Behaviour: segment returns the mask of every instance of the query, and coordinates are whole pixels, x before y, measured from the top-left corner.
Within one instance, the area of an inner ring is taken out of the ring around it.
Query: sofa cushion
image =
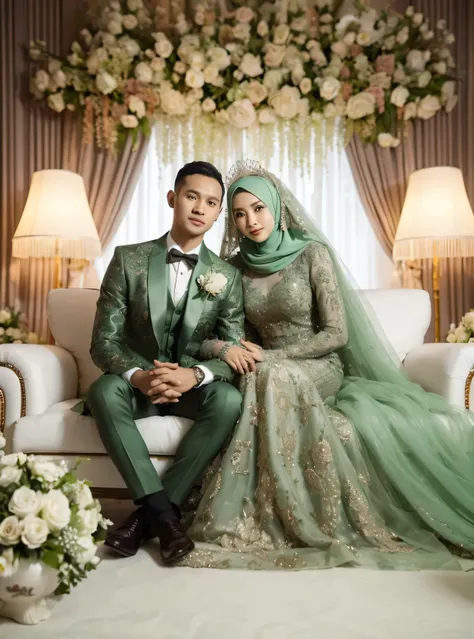
[[[13,430],[11,446],[13,452],[19,452],[45,454],[107,455],[99,435],[94,419],[90,416],[83,416],[69,409],[80,400],[74,399],[57,403],[48,408],[43,414],[24,417],[18,420]],[[136,420],[136,425],[148,448],[150,454],[155,455],[171,456],[175,454],[178,444],[193,422],[188,419],[171,416],[162,417],[158,416],[153,416]]]

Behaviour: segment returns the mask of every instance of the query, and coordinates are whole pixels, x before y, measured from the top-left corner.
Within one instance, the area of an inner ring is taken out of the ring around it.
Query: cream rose
[[[163,58],[167,58],[173,53],[174,47],[168,39],[163,39],[155,43],[155,50],[158,55]]]
[[[65,103],[63,95],[61,92],[49,95],[47,101],[49,107],[53,110],[59,113],[65,109]]]
[[[398,146],[397,142],[399,142],[400,141],[389,133],[380,133],[377,137],[377,141],[379,145],[383,148],[388,148],[396,146]]]
[[[290,30],[287,24],[280,24],[274,29],[273,40],[276,45],[285,45],[287,42],[290,34]]]
[[[268,89],[264,85],[257,81],[250,81],[245,90],[246,97],[255,105],[259,104],[265,100],[268,96]]]
[[[45,542],[49,534],[49,529],[47,523],[42,519],[33,515],[28,515],[21,523],[21,540],[25,546],[30,549],[36,549],[42,546]]]
[[[463,316],[462,321],[463,325],[469,330],[474,331],[474,312],[470,311]]]
[[[164,113],[170,115],[185,115],[187,110],[187,106],[185,98],[181,92],[171,89],[167,89],[161,93],[161,107]]]
[[[253,104],[249,99],[245,98],[246,99],[238,100],[231,104],[227,110],[228,117],[231,124],[239,128],[246,128],[252,126],[256,121],[257,116]]]
[[[432,68],[435,72],[440,74],[442,75],[446,74],[447,70],[447,66],[446,62],[442,61],[439,62],[435,63],[434,63]]]
[[[417,115],[417,104],[414,102],[410,102],[405,105],[403,113],[403,117],[405,121],[407,121],[416,117]]]
[[[129,30],[136,28],[138,24],[138,20],[135,15],[131,14],[128,14],[123,17],[123,21],[122,23],[125,28]]]
[[[0,466],[11,466],[22,465],[26,462],[27,456],[23,453],[13,453],[4,456],[0,462]],[[8,335],[8,330],[7,333]]]
[[[332,44],[331,48],[333,52],[334,53],[342,58],[346,57],[348,53],[348,47],[346,43],[341,41],[337,41]]]
[[[120,121],[123,127],[128,129],[135,128],[138,126],[139,122],[136,116],[134,115],[122,115],[120,119]]]
[[[406,87],[398,86],[392,91],[390,99],[391,103],[398,107],[403,107],[405,104],[409,96],[409,91]]]
[[[196,70],[201,71],[204,67],[206,63],[206,58],[204,54],[200,51],[195,51],[190,55],[189,59],[189,63],[192,68]]]
[[[269,30],[268,23],[263,20],[258,23],[257,28],[257,32],[259,36],[263,38],[268,34]]]
[[[49,74],[45,70],[40,70],[35,73],[34,80],[36,86],[39,91],[44,92],[48,87],[49,82],[50,78]]]
[[[240,65],[240,69],[244,75],[252,78],[260,75],[263,73],[263,69],[261,65],[261,58],[250,53],[246,53],[243,57]]]
[[[242,23],[238,23],[234,28],[233,26],[232,32],[235,39],[245,41],[249,38],[250,34],[250,25]]]
[[[51,483],[55,482],[66,474],[67,469],[62,467],[55,463],[50,461],[38,461],[34,459],[28,462],[28,467],[33,475],[40,479],[44,479],[46,482]]]
[[[6,466],[1,468],[0,473],[0,487],[5,487],[9,486],[13,484],[19,484],[22,476],[22,470],[14,466]],[[5,456],[2,460],[3,464],[4,459],[9,456]]]
[[[153,78],[153,70],[150,65],[145,62],[140,62],[136,67],[134,72],[136,79],[143,83],[147,84],[151,82]]]
[[[448,98],[446,102],[444,104],[444,108],[447,113],[451,112],[457,104],[459,97],[456,95],[453,96]]]
[[[79,520],[79,524],[82,534],[93,534],[97,530],[99,523],[99,515],[98,511],[94,507],[89,509],[81,509],[77,512],[77,516]]]
[[[419,50],[413,49],[408,53],[407,58],[407,66],[410,70],[418,72],[424,71],[426,66],[426,61],[424,57],[423,52]]]
[[[59,490],[54,489],[43,495],[41,512],[44,520],[47,524],[49,529],[53,532],[57,532],[63,529],[69,522],[71,513],[67,497]]]
[[[270,100],[270,105],[278,116],[284,119],[292,119],[298,114],[300,97],[299,90],[295,87],[291,87],[285,84]]]
[[[79,548],[76,558],[79,564],[84,566],[89,563],[95,563],[94,561],[97,550],[97,547],[90,535],[84,535],[77,540],[77,544]]]
[[[0,556],[0,577],[4,577],[4,578],[12,576],[17,570],[19,565],[19,561],[18,558],[15,558],[12,548],[7,548]]]
[[[251,23],[255,15],[253,10],[248,7],[241,7],[235,12],[235,17],[236,21],[242,23],[247,24]]]
[[[214,112],[216,109],[216,105],[215,101],[211,98],[206,98],[202,103],[201,107],[203,111],[203,112],[208,113]]]
[[[225,70],[231,63],[230,57],[228,53],[224,48],[220,47],[213,47],[208,53],[209,58],[211,62],[211,65],[216,67],[220,71]]]
[[[115,35],[113,36],[120,34],[123,30],[121,22],[117,20],[110,20],[108,23],[107,28],[110,34]]]
[[[162,58],[156,57],[158,58],[154,58],[151,62],[150,65],[153,71],[163,71],[166,67],[166,63],[164,59]]]
[[[193,69],[189,69],[186,73],[185,80],[186,85],[193,89],[200,88],[204,86],[205,81],[203,73],[199,71]]]
[[[145,116],[146,112],[146,106],[143,100],[134,95],[131,95],[128,101],[129,110],[136,114],[137,118],[140,119]]]
[[[362,31],[357,35],[356,42],[361,46],[368,46],[372,43],[373,35],[372,33],[366,31]]]
[[[206,83],[215,85],[218,80],[220,76],[219,74],[219,70],[214,66],[208,65],[210,66],[205,67],[204,72],[203,70],[204,79]]]
[[[425,71],[420,74],[417,82],[419,87],[421,88],[425,88],[429,83],[432,77],[430,71],[425,70]]]
[[[270,108],[264,108],[258,111],[258,119],[260,123],[264,125],[268,124],[272,124],[276,122],[277,118],[275,112]]]
[[[115,90],[117,86],[117,82],[114,77],[105,71],[101,70],[96,77],[96,85],[100,92],[106,95],[109,94]]]
[[[267,47],[264,59],[265,63],[268,67],[273,68],[280,67],[283,61],[285,54],[285,47],[275,45],[270,43]]]
[[[422,119],[427,120],[434,116],[441,107],[440,101],[437,96],[427,95],[419,102],[417,110],[417,116]]]
[[[6,440],[0,433],[0,450],[4,448],[5,448],[6,444]],[[2,334],[0,331],[0,335]],[[3,331],[3,328],[2,329]]]
[[[412,18],[413,23],[415,26],[419,26],[422,24],[424,17],[422,13],[418,12],[413,15],[413,20]]]
[[[37,515],[41,508],[42,504],[42,494],[31,489],[25,486],[19,487],[21,488],[16,489],[9,501],[8,508],[11,513],[18,516],[19,518],[23,518],[29,515]]]
[[[374,113],[376,103],[375,98],[371,93],[365,92],[361,92],[350,97],[347,103],[347,116],[351,119],[359,119]]]
[[[338,116],[338,110],[334,103],[329,103],[325,105],[323,112],[324,118],[330,119]]]
[[[442,95],[442,99],[444,99],[445,100],[454,96],[455,89],[455,85],[454,81],[447,81],[445,82],[444,82],[441,89]]]
[[[328,77],[324,79],[324,80],[320,88],[320,94],[322,98],[328,101],[332,100],[336,97],[340,90],[341,84],[336,78],[332,77]]]
[[[0,544],[7,546],[11,546],[16,544],[19,542],[21,535],[21,525],[20,521],[16,516],[12,515],[5,518],[0,524]]]
[[[299,86],[300,91],[303,95],[307,95],[312,89],[312,83],[310,78],[303,78],[300,83]]]

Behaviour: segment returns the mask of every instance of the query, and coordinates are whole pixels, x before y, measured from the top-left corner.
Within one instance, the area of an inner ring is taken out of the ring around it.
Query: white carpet
[[[0,638],[5,639],[87,639],[91,638],[140,639],[426,639],[474,639],[474,573],[430,572],[419,573],[379,572],[348,568],[299,573],[226,571],[180,568],[164,568],[157,565],[158,550],[152,546],[131,559],[115,559],[107,555],[97,569],[68,596],[55,603],[52,618],[37,626],[29,627],[0,620]]]

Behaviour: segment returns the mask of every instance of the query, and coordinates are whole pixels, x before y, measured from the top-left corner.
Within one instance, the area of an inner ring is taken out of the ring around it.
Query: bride
[[[223,252],[242,272],[249,333],[239,346],[212,340],[202,346],[202,357],[219,356],[244,375],[239,379],[244,408],[231,442],[207,484],[189,533],[202,544],[181,565],[202,567],[272,569],[306,569],[350,565],[395,569],[462,569],[473,566],[467,557],[474,558],[474,415],[411,383],[405,376],[371,313],[351,284],[342,263],[321,231],[313,224],[298,201],[279,179],[252,162],[236,166],[227,190],[228,216]]]

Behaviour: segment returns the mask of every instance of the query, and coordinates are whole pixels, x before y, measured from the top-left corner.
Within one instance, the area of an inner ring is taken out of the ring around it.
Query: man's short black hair
[[[184,165],[178,172],[175,179],[174,189],[177,193],[181,185],[181,184],[187,176],[196,175],[196,174],[206,176],[214,179],[220,184],[222,191],[221,203],[223,199],[225,191],[222,175],[215,166],[208,162],[202,161],[194,161]]]

